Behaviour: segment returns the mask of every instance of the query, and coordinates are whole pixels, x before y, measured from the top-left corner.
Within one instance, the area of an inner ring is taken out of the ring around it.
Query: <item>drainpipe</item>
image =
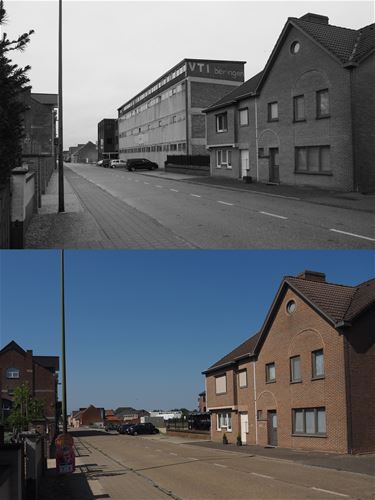
[[[255,424],[255,443],[257,446],[258,442],[258,438],[257,419],[257,401],[256,382],[255,362],[255,361],[252,362],[253,366],[253,384],[254,400],[254,404]]]
[[[258,149],[258,126],[257,107],[257,99],[255,96],[255,142],[256,152],[255,150],[256,158],[256,179],[258,183],[259,181],[259,168]]]

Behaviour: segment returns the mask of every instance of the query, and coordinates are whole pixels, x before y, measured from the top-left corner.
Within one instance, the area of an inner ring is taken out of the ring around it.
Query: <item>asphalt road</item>
[[[76,461],[86,473],[90,486],[98,498],[109,497],[114,500],[153,498],[196,499],[226,499],[230,500],[249,499],[333,499],[338,498],[361,499],[372,498],[374,491],[374,478],[367,475],[309,466],[286,460],[278,460],[237,452],[218,450],[184,443],[177,439],[174,441],[161,435],[136,437],[98,432],[94,435],[75,438],[78,453],[83,456]]]
[[[187,182],[147,176],[142,173],[105,169],[88,165],[70,165],[69,169],[113,197],[153,219],[193,247],[198,248],[268,248],[272,249],[301,248],[362,249],[373,248],[375,242],[374,215],[344,208],[330,207],[288,197],[281,197],[230,190]],[[67,176],[75,191],[74,176]],[[98,216],[94,216],[99,226],[104,225]]]

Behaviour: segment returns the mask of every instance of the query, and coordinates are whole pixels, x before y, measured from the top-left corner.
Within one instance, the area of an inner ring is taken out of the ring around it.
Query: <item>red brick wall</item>
[[[349,413],[351,408],[351,432],[349,432],[349,443],[354,453],[367,452],[375,452],[375,429],[373,416],[375,413],[375,347],[373,331],[375,322],[375,310],[368,312],[349,329],[344,334],[347,340],[346,346],[347,348],[348,372],[347,382],[348,386],[348,397]]]
[[[39,364],[34,364],[34,390],[35,396],[38,400],[43,401],[44,405],[45,416],[54,418],[56,413],[57,391],[57,386],[56,388],[57,378],[50,371],[43,367],[38,365]]]
[[[96,422],[100,422],[103,420],[101,416],[101,413],[99,409],[94,407],[88,407],[82,414],[82,419],[81,424],[84,425],[88,425],[92,424]]]
[[[221,84],[217,83],[199,82],[191,81],[191,107],[202,108],[206,108],[216,102],[229,92],[236,88],[236,85]]]

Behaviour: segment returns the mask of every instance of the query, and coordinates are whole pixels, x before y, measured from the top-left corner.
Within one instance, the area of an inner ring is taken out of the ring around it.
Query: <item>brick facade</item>
[[[375,350],[374,339],[370,333],[375,317],[375,305],[374,280],[370,280],[372,289],[367,299],[369,306],[355,321],[337,321],[334,325],[322,308],[315,307],[307,297],[284,280],[259,336],[254,337],[254,351],[245,351],[240,355],[234,351],[206,371],[207,407],[211,414],[211,436],[214,441],[221,441],[225,432],[229,442],[235,443],[239,433],[247,444],[274,445],[287,448],[344,453],[358,453],[375,451],[375,433],[372,423],[372,415],[375,408]],[[322,374],[317,375],[313,369],[313,360],[316,353],[322,356],[324,368]],[[292,379],[291,370],[291,358],[300,357],[298,362],[300,377]],[[218,428],[219,414],[230,414],[231,426]],[[220,394],[216,394],[217,378],[226,377],[226,390]],[[275,441],[269,428],[273,411],[277,420]],[[273,366],[275,377],[267,381],[267,365]],[[305,430],[301,431],[297,426],[297,417],[305,419]],[[348,295],[338,299],[339,307],[346,311],[345,301]],[[241,426],[241,412],[247,421],[247,433]],[[328,308],[332,307],[329,294],[337,293],[330,288],[327,297]],[[292,300],[295,308],[292,314],[286,307]],[[302,279],[310,286],[314,279],[308,276]],[[345,294],[354,294],[357,290],[346,287]],[[319,299],[313,282],[312,289],[319,304]],[[327,294],[327,289],[319,283],[318,288]],[[315,426],[315,430],[308,430],[308,425]],[[326,421],[318,424],[319,418]],[[345,327],[337,326],[346,323]]]
[[[375,98],[372,89],[373,74],[375,69],[375,52],[359,63],[346,63],[331,51],[325,48],[310,35],[308,30],[323,25],[328,37],[336,38],[337,46],[342,49],[340,37],[344,39],[343,45],[347,48],[359,34],[354,30],[336,29],[316,15],[309,15],[308,19],[300,18],[301,24],[288,21],[259,80],[253,88],[248,85],[255,77],[243,84],[243,96],[236,90],[207,110],[207,146],[211,155],[211,174],[241,179],[245,172],[245,163],[249,163],[249,174],[256,181],[320,187],[333,190],[366,192],[375,190],[375,170],[373,166],[375,130]],[[318,116],[318,95],[320,91],[328,91],[329,109],[327,116]],[[304,119],[294,120],[294,98],[298,96],[304,96]],[[231,164],[217,165],[217,153],[221,144],[225,151],[231,151]],[[227,131],[217,131],[216,118],[219,113],[227,113]],[[242,108],[249,108],[249,125],[245,127],[239,126],[239,115]],[[270,119],[268,106],[272,103],[277,103],[278,112],[276,119]],[[299,51],[292,54],[292,47],[295,42],[299,43]],[[297,160],[298,154],[307,156],[308,160]],[[241,160],[240,150],[246,151]],[[348,42],[348,31],[352,37]],[[367,44],[374,43],[367,38]]]

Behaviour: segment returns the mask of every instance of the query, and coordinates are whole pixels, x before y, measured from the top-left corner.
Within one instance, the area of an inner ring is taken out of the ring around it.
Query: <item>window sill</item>
[[[226,129],[224,130],[217,130],[216,132],[217,134],[221,134],[229,131]]]
[[[289,384],[298,384],[302,383],[302,380],[294,380],[289,382],[291,383]]]
[[[331,172],[315,172],[303,171],[299,171],[295,170],[294,173],[300,175],[314,175],[329,176],[333,176],[333,173]]]
[[[293,123],[301,123],[306,122],[306,119],[295,119],[294,118]]]
[[[279,121],[278,117],[277,119],[268,119],[267,121],[268,123],[277,122]]]
[[[332,116],[328,115],[323,115],[325,116],[316,116],[317,121],[318,120],[324,119],[328,119]]]
[[[276,383],[276,379],[274,380],[266,381],[266,384],[271,384]]]
[[[226,395],[227,393],[228,392],[223,392],[221,393],[215,393],[216,396],[222,395]]]
[[[311,380],[312,381],[320,380],[324,380],[325,378],[324,374],[323,376],[312,377]]]
[[[298,434],[292,433],[292,437],[301,437],[318,438],[327,438],[327,434]]]

